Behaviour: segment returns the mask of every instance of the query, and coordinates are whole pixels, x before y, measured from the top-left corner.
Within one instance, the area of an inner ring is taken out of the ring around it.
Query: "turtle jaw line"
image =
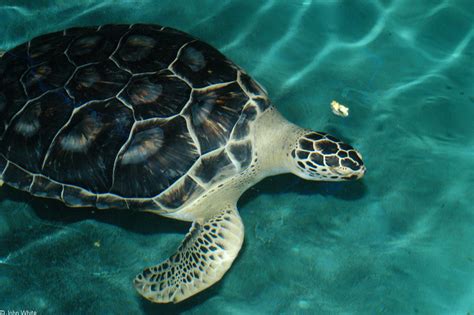
[[[365,174],[366,168],[363,164],[360,169],[356,171],[351,170],[343,167],[331,167],[323,168],[323,170],[319,170],[315,171],[306,169],[299,168],[298,172],[292,172],[296,175],[304,179],[314,181],[326,181],[330,182],[339,181],[349,181],[361,179]]]
[[[365,176],[366,169],[365,165],[362,165],[360,169],[356,172],[347,173],[343,173],[336,171],[334,172],[340,175],[342,180],[356,180],[360,179]]]

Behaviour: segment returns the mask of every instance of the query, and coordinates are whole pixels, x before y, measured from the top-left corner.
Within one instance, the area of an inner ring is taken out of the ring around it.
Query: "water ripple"
[[[465,49],[471,42],[473,38],[474,34],[474,27],[464,37],[461,41],[454,49],[449,56],[444,59],[437,60],[433,67],[426,73],[418,76],[410,81],[402,83],[403,82],[397,82],[395,86],[389,88],[385,95],[386,98],[392,98],[406,90],[415,86],[423,83],[430,78],[435,77],[439,77],[441,72],[452,65],[459,57],[464,56]]]
[[[286,33],[282,36],[280,40],[273,44],[272,48],[261,58],[264,60],[274,60],[276,55],[282,47],[289,44],[292,38],[297,34],[300,27],[301,21],[305,13],[309,10],[310,6],[306,5],[302,5],[297,7],[297,9],[293,16],[290,20],[290,26]],[[273,65],[269,62],[264,62],[266,63],[261,63],[254,69],[253,74],[259,76],[263,72]]]
[[[287,90],[302,80],[304,80],[307,75],[316,69],[321,62],[329,55],[338,49],[354,48],[361,47],[365,46],[376,39],[384,29],[386,23],[387,17],[391,10],[386,10],[379,18],[377,22],[371,29],[364,37],[357,41],[352,43],[343,42],[336,37],[332,37],[328,44],[317,54],[313,58],[310,63],[303,68],[296,72],[283,83],[283,89]]]
[[[144,260],[156,262],[175,246],[179,237],[173,233],[148,234],[142,228],[150,218],[138,214],[128,218],[122,229],[111,223],[99,224],[93,215],[83,223],[62,223],[42,217],[29,207],[29,199],[12,203],[8,189],[0,190],[0,283],[0,296],[13,301],[12,310],[24,305],[39,308],[38,295],[45,301],[45,312],[65,310],[65,306],[89,305],[92,313],[164,313],[203,314],[221,312],[248,313],[322,313],[465,314],[472,310],[474,252],[472,248],[474,214],[469,197],[473,195],[474,123],[474,8],[470,1],[355,0],[351,1],[295,0],[288,1],[204,0],[50,1],[4,0],[0,6],[1,47],[9,48],[41,33],[76,25],[115,23],[150,22],[176,27],[189,32],[218,47],[265,84],[273,101],[289,119],[300,125],[330,132],[348,141],[361,151],[368,167],[367,177],[356,183],[309,183],[295,177],[269,178],[252,191],[262,190],[240,206],[246,228],[246,245],[239,258],[220,284],[187,302],[166,308],[151,306],[134,295],[128,277],[143,267]],[[351,115],[345,119],[332,115],[328,105],[335,98],[350,107]],[[109,274],[108,267],[122,273],[106,282],[97,282],[101,275]],[[56,203],[57,211],[74,211]]]
[[[235,47],[239,46],[246,40],[248,36],[255,32],[256,25],[262,16],[272,9],[275,4],[275,0],[267,0],[265,4],[260,7],[253,15],[251,24],[245,26],[245,32],[243,29],[238,36],[233,39],[228,43],[220,48],[224,52],[225,52]]]

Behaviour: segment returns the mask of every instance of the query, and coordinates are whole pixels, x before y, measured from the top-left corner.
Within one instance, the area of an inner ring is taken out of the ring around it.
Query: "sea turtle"
[[[272,105],[265,90],[244,71],[211,46],[181,31],[156,25],[135,24],[71,28],[37,37],[6,52],[0,61],[0,181],[37,196],[58,199],[72,207],[122,208],[152,212],[166,217],[192,222],[191,227],[175,254],[161,264],[147,268],[134,279],[134,284],[139,293],[151,301],[161,303],[182,301],[219,281],[232,264],[243,243],[244,227],[236,207],[237,201],[244,191],[267,176],[289,172],[308,180],[341,181],[361,178],[366,173],[361,155],[351,146],[325,133],[301,128],[285,120]]]

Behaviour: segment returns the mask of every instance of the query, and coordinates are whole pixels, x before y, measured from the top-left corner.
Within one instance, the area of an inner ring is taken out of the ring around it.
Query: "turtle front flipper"
[[[175,254],[161,264],[147,268],[135,278],[134,283],[139,293],[147,299],[156,303],[177,303],[207,288],[220,280],[235,259],[243,243],[244,231],[243,224],[237,210],[233,208],[223,210],[203,223],[195,221],[187,235]]]

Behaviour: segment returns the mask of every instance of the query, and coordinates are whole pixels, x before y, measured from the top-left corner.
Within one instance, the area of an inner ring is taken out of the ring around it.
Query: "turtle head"
[[[304,179],[318,181],[338,181],[358,179],[364,175],[366,169],[362,160],[362,156],[351,146],[334,137],[322,132],[317,132],[309,131],[298,138],[296,146],[291,152],[291,172]]]

